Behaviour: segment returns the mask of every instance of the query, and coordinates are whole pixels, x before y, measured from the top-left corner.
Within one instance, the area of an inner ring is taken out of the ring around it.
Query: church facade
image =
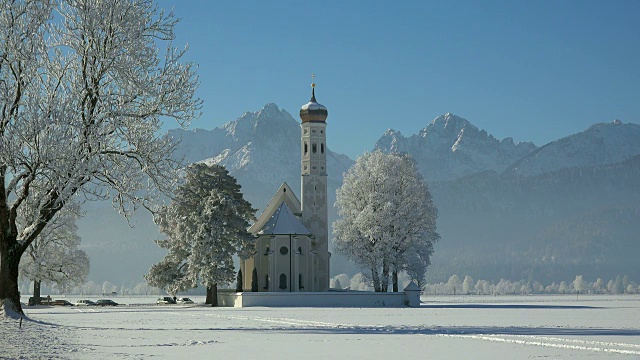
[[[243,275],[243,290],[263,292],[320,292],[329,290],[329,274],[330,254],[328,250],[328,228],[326,145],[326,121],[328,112],[326,108],[315,100],[315,84],[312,84],[312,95],[310,101],[300,108],[301,129],[301,201],[297,198],[286,183],[282,184],[257,220],[248,230],[256,237],[254,256],[240,262]],[[251,282],[257,280],[257,285]]]

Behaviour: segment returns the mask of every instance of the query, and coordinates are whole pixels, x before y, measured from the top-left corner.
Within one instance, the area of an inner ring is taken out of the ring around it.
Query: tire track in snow
[[[486,341],[552,348],[586,351],[602,353],[613,353],[625,355],[640,355],[640,344],[633,344],[625,343],[575,339],[532,335],[492,335],[452,334],[424,333],[425,328],[416,328],[412,329],[408,328],[394,329],[394,327],[384,326],[367,326],[326,322],[310,320],[304,320],[288,318],[284,318],[251,316],[238,316],[214,314],[207,314],[207,316],[230,319],[262,322],[296,326],[343,329],[378,330],[386,330],[390,332],[394,332],[394,330],[413,330],[417,333],[422,333],[427,336],[435,336],[473,339]]]
[[[345,324],[341,324],[326,322],[310,320],[304,320],[288,318],[283,318],[251,316],[236,316],[213,314],[207,314],[207,316],[230,319],[243,320],[254,321],[258,321],[270,323],[274,323],[287,325],[316,327],[333,328],[346,328],[355,327],[356,325]]]
[[[636,348],[639,346],[635,344],[613,343],[595,341],[568,339],[521,335],[511,335],[518,338],[503,337],[496,335],[475,335],[453,334],[439,334],[435,336],[458,338],[464,338],[504,343],[508,343],[533,346],[585,351],[607,353],[613,353],[627,355],[640,355],[640,351],[608,347],[600,347],[596,345],[611,345],[619,347]],[[594,346],[571,345],[571,343],[580,343]],[[532,340],[525,340],[522,338],[529,338]]]

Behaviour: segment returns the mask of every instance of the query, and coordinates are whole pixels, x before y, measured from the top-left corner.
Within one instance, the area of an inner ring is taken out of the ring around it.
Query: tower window
[[[324,153],[324,145],[325,144],[321,143],[321,153]]]
[[[270,278],[268,274],[266,274],[265,277],[265,287],[264,285],[263,289],[268,290],[269,288],[269,286]]]
[[[312,145],[312,152],[315,154],[317,151],[317,146],[314,142]]]
[[[320,130],[321,135],[323,132],[323,130]]]
[[[298,247],[298,254],[302,254],[302,248],[300,247]]]
[[[304,144],[304,154],[307,155],[308,151],[308,145],[306,141]]]
[[[299,289],[304,289],[303,281],[303,277],[302,273],[299,274],[299,280],[298,278],[299,282],[298,280]]]
[[[266,246],[264,255],[268,255],[270,254],[270,250],[269,246]]]
[[[279,275],[279,288],[282,289],[287,289],[287,275],[283,273]]]
[[[288,248],[286,246],[282,246],[280,249],[280,254],[283,255],[287,255],[288,253]]]

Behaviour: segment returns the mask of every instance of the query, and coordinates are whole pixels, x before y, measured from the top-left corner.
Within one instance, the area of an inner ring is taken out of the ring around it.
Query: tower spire
[[[313,102],[317,102],[315,98],[315,75],[316,74],[312,73],[312,85],[311,83],[312,91],[312,96],[310,101]]]

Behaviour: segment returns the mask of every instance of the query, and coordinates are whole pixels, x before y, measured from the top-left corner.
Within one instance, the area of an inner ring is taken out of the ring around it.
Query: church
[[[258,292],[323,292],[329,290],[330,254],[328,250],[328,209],[327,205],[326,130],[327,108],[316,101],[315,94],[315,83],[312,83],[312,93],[310,101],[300,108],[301,127],[301,198],[297,197],[286,183],[282,184],[255,223],[250,227],[249,232],[256,236],[254,256],[241,261],[244,291],[251,291],[253,274],[255,269]]]

